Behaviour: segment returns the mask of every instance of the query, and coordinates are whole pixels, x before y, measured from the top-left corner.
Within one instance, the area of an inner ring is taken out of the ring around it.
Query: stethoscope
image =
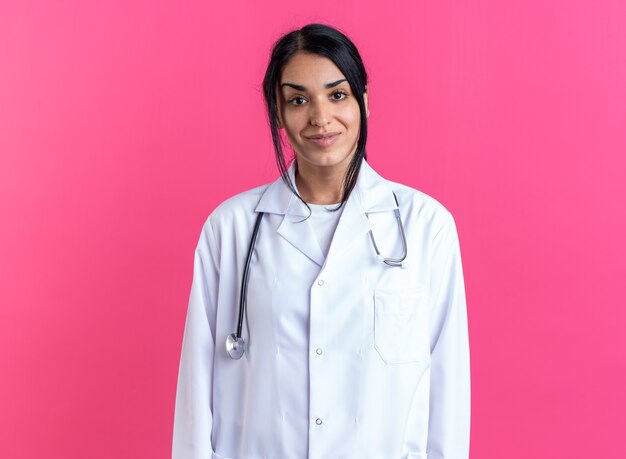
[[[228,335],[225,344],[228,355],[233,359],[240,359],[246,351],[246,342],[242,336],[243,323],[245,313],[250,264],[257,238],[261,221],[265,213],[259,212],[255,222],[246,258],[241,284],[238,320],[236,332]],[[376,243],[372,230],[368,231],[377,256],[376,258],[391,267],[404,267],[404,261],[407,256],[407,242],[403,224],[401,218],[396,195],[393,192],[396,203],[396,207],[394,213],[400,232],[403,251],[402,256],[398,258],[386,257],[381,254]]]

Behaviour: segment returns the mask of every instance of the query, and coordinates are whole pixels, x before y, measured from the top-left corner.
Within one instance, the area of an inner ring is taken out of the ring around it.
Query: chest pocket
[[[374,329],[375,349],[386,364],[393,364],[412,363],[426,361],[429,356],[429,340],[428,307],[424,291],[420,289],[375,289],[374,294],[374,304],[375,308]]]

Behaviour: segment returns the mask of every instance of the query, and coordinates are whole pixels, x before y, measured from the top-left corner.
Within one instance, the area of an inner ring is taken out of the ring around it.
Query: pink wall
[[[456,216],[463,250],[471,329],[473,389],[472,459],[619,457],[623,453],[626,424],[626,302],[624,298],[626,246],[626,3],[620,0],[436,1],[371,2],[319,1],[295,8],[292,1],[220,2],[219,10],[206,1],[4,1],[0,2],[0,458],[165,458],[169,456],[176,376],[195,244],[204,218],[225,197],[276,177],[259,84],[270,45],[286,29],[312,21],[329,22],[345,30],[359,45],[371,76],[370,162],[387,177],[417,187],[442,201]]]

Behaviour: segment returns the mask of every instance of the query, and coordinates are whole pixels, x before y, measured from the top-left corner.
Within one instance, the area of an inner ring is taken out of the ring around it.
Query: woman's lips
[[[326,133],[328,134],[315,135],[307,137],[308,140],[312,142],[321,147],[327,147],[333,144],[337,139],[340,133]]]

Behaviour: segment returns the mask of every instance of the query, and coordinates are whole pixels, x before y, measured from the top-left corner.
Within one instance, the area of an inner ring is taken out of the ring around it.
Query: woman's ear
[[[364,103],[366,114],[366,118],[368,118],[370,114],[368,102],[368,89],[366,84],[365,89],[363,96]]]

